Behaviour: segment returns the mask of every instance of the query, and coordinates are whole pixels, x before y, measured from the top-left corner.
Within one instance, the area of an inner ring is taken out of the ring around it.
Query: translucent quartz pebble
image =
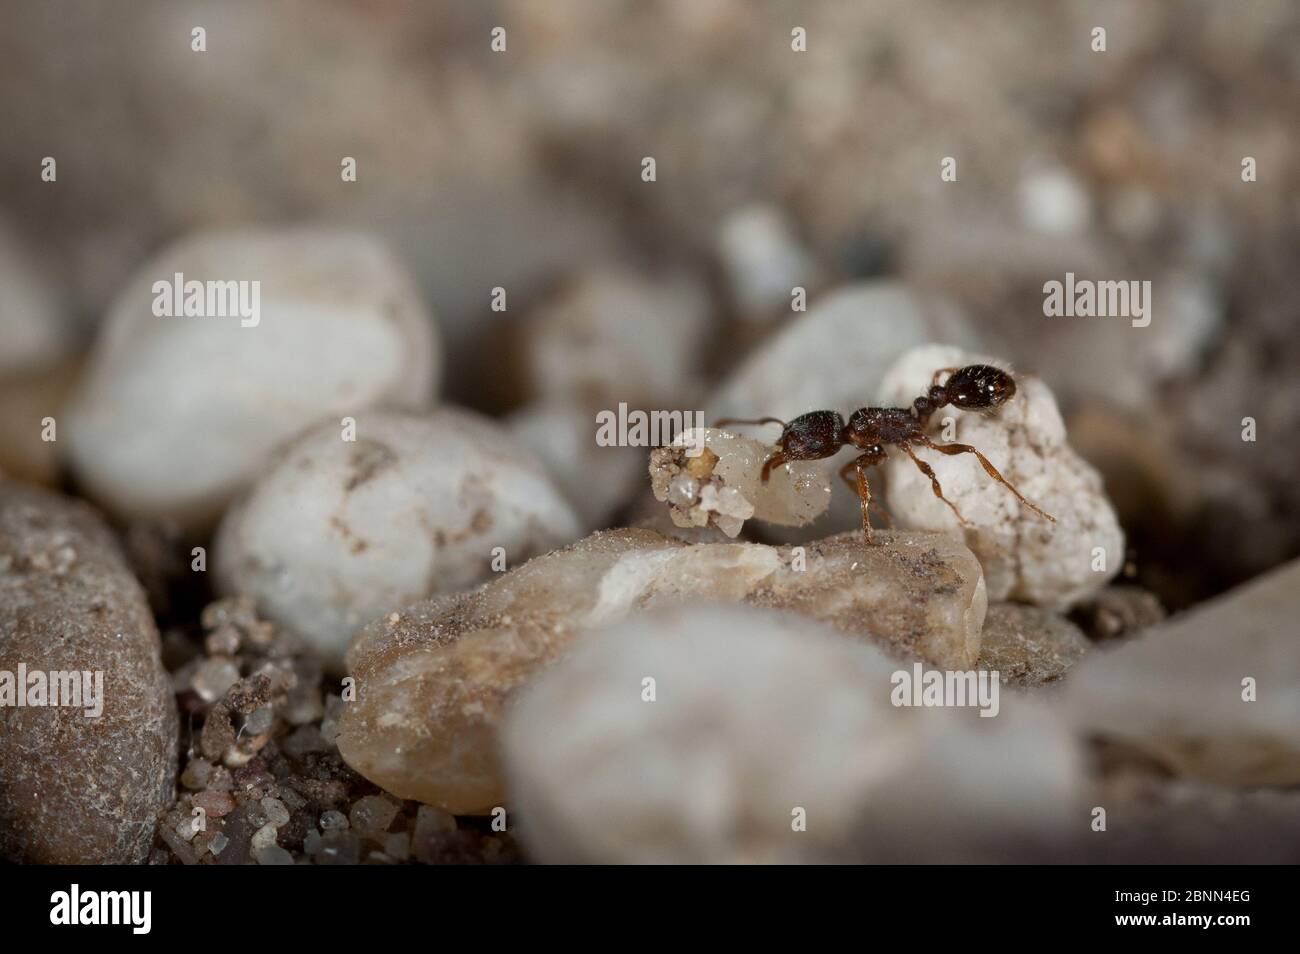
[[[458,814],[487,812],[503,799],[495,736],[510,697],[542,667],[561,656],[580,631],[655,607],[705,602],[747,602],[824,621],[844,633],[881,646],[901,658],[923,659],[942,666],[969,667],[979,655],[979,636],[987,604],[978,562],[955,537],[934,534],[878,532],[876,546],[866,546],[859,531],[842,534],[803,548],[740,543],[688,545],[645,529],[602,532],[528,563],[477,590],[421,603],[381,618],[362,631],[349,651],[349,668],[356,679],[357,699],[342,706],[337,744],[346,762],[395,796],[420,800]]]
[[[366,836],[380,836],[387,832],[401,805],[391,799],[383,796],[367,796],[358,800],[352,807],[349,814],[351,828]]]
[[[678,436],[671,445],[651,451],[649,473],[656,499],[669,503],[671,520],[680,528],[715,526],[733,538],[750,517],[779,525],[801,526],[811,522],[825,511],[830,501],[831,485],[827,472],[811,462],[794,462],[771,471],[768,482],[761,481],[761,471],[773,448],[756,440],[718,429],[692,429]]]

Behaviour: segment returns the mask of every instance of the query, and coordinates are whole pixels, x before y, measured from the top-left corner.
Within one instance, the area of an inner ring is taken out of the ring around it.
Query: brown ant
[[[954,504],[945,497],[933,469],[913,452],[913,446],[923,446],[947,455],[974,454],[989,476],[1006,487],[1018,500],[1045,519],[1055,522],[1054,518],[1026,499],[977,448],[961,443],[939,444],[924,433],[932,413],[950,404],[965,411],[997,408],[1016,395],[1015,381],[1006,371],[987,365],[972,365],[960,368],[944,368],[935,372],[927,393],[915,399],[911,408],[862,407],[851,415],[846,425],[839,412],[827,410],[808,412],[787,423],[775,418],[717,420],[715,427],[731,424],[779,424],[784,428],[774,451],[762,467],[762,481],[768,482],[771,470],[787,462],[829,458],[849,444],[864,452],[840,469],[840,476],[860,498],[863,526],[868,542],[872,539],[869,511],[871,496],[865,470],[885,460],[887,444],[901,448],[930,480],[934,494],[950,508],[962,524],[967,523]],[[940,374],[951,373],[943,385],[937,384]]]

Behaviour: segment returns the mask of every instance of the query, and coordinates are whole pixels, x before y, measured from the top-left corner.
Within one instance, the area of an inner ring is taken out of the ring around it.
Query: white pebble
[[[225,593],[253,596],[266,617],[305,637],[332,664],[338,664],[354,631],[380,614],[419,599],[463,588],[580,536],[578,521],[538,462],[492,422],[468,412],[444,408],[425,417],[376,411],[358,416],[356,442],[344,442],[332,423],[316,428],[298,440],[227,515],[216,539],[217,586]]]
[[[258,829],[253,835],[251,839],[251,846],[254,851],[275,845],[277,836],[277,828],[274,824],[268,823]]]
[[[928,434],[938,443],[958,442],[974,446],[1029,500],[1057,519],[1051,523],[1021,504],[1010,491],[987,475],[973,454],[948,456],[920,447],[915,453],[932,467],[945,493],[968,523],[964,526],[933,492],[931,482],[904,453],[894,449],[883,466],[889,510],[900,527],[960,533],[983,567],[989,601],[1017,600],[1062,610],[1108,583],[1122,568],[1125,558],[1123,534],[1097,472],[1067,445],[1065,428],[1052,393],[1041,380],[1031,375],[1017,375],[1017,395],[996,410],[985,412],[943,407],[932,416]],[[908,352],[889,370],[880,386],[880,404],[905,407],[929,387],[935,370],[978,363],[1005,364],[946,346],[927,346]],[[945,419],[953,423],[946,439]]]
[[[266,797],[261,800],[261,806],[267,817],[268,824],[278,829],[288,823],[291,816],[285,804],[278,799],[271,797]]]
[[[608,526],[620,508],[625,505],[644,478],[643,468],[645,448],[602,446],[596,443],[597,424],[594,412],[579,401],[553,400],[533,404],[511,415],[503,422],[520,448],[531,451],[546,467],[588,531]]]
[[[334,830],[341,830],[349,828],[349,822],[347,816],[336,810],[327,810],[320,815],[320,827],[323,832],[328,832]]]
[[[436,389],[439,346],[433,323],[412,281],[385,245],[365,234],[326,231],[249,229],[198,234],[173,245],[148,263],[124,286],[111,307],[80,392],[67,412],[68,450],[73,468],[89,493],[121,518],[169,518],[188,530],[210,527],[229,500],[264,468],[274,447],[320,419],[338,421],[380,403],[415,409],[426,406]],[[260,281],[257,324],[246,327],[243,317],[171,317],[155,315],[155,282],[172,282],[178,272],[188,281]]]
[[[1076,235],[1086,230],[1091,220],[1092,212],[1090,197],[1078,179],[1066,169],[1052,168],[1031,173],[1020,183],[1018,195],[1022,221],[1030,228],[1038,232],[1054,236]]]
[[[1067,736],[1040,712],[1027,719],[980,719],[974,712],[895,707],[891,702],[896,666],[875,650],[809,623],[741,608],[696,607],[669,614],[645,614],[587,636],[572,653],[537,678],[508,713],[503,744],[511,803],[518,806],[523,842],[536,861],[566,863],[741,863],[873,860],[893,857],[898,832],[928,832],[930,860],[968,857],[986,843],[996,851],[1017,835],[1053,835],[1069,820],[1079,761]],[[653,679],[653,702],[647,696],[646,679]]]
[[[688,400],[698,381],[709,313],[707,296],[693,280],[679,276],[647,277],[632,271],[612,268],[583,272],[573,277],[531,315],[519,331],[527,396],[531,400],[593,402],[599,407],[615,411],[619,400],[633,407],[690,409],[677,403]]]
[[[772,416],[788,421],[810,410],[836,410],[845,415],[871,401],[876,384],[895,359],[907,349],[933,341],[974,344],[974,335],[961,308],[948,300],[908,290],[904,285],[889,281],[869,281],[844,286],[819,298],[806,314],[797,315],[736,368],[707,402],[707,418]],[[775,437],[779,430],[762,431]]]
[[[238,668],[233,661],[227,658],[215,657],[206,660],[199,665],[192,678],[190,684],[194,691],[206,702],[213,702],[225,695],[226,691],[238,681],[240,677]]]
[[[791,224],[778,207],[757,204],[745,207],[729,215],[718,230],[717,250],[734,301],[742,319],[766,321],[783,311],[790,313],[793,287],[799,286],[806,290],[815,285],[819,276],[816,264],[794,234]]]

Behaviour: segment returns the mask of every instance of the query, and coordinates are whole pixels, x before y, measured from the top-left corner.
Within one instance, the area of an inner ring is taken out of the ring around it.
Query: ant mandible
[[[862,407],[853,413],[846,425],[839,412],[827,410],[807,412],[788,423],[775,418],[718,420],[715,427],[731,424],[779,424],[784,428],[772,454],[763,465],[761,478],[766,484],[772,469],[790,461],[815,460],[831,457],[847,444],[864,451],[840,470],[840,476],[860,498],[864,532],[869,543],[873,536],[868,514],[871,496],[865,470],[884,461],[888,444],[901,448],[930,480],[934,494],[948,506],[964,526],[966,522],[954,504],[945,497],[933,469],[913,452],[913,446],[923,446],[947,455],[974,454],[989,476],[1006,487],[1023,504],[1048,521],[1056,519],[1026,499],[975,447],[959,443],[937,444],[924,432],[933,412],[950,404],[962,410],[983,410],[1000,406],[1016,394],[1015,380],[1006,371],[987,365],[971,365],[960,368],[942,368],[935,372],[927,393],[915,399],[911,408]],[[937,379],[946,372],[951,374],[941,386]]]

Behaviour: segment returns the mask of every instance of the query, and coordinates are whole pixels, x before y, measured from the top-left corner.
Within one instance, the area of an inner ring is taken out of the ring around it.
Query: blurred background
[[[69,386],[112,299],[130,274],[166,245],[196,230],[245,224],[341,224],[380,233],[411,269],[442,330],[445,399],[503,417],[529,407],[537,389],[518,353],[559,302],[597,283],[602,311],[625,312],[670,287],[698,318],[698,347],[642,401],[694,408],[746,353],[791,320],[789,286],[806,285],[810,298],[849,281],[882,277],[952,298],[966,310],[991,351],[1045,377],[1062,401],[1074,446],[1103,472],[1129,538],[1130,575],[1176,610],[1300,552],[1300,483],[1295,480],[1300,320],[1300,155],[1300,8],[1291,0],[1018,3],[927,0],[797,3],[738,0],[443,2],[384,0],[87,3],[7,0],[0,20],[0,469],[49,484],[66,480],[52,449],[31,427],[30,407],[45,407]],[[1066,272],[1156,282],[1156,321],[1141,334],[1122,321],[1045,319],[1041,284]],[[670,331],[651,320],[629,332],[628,351],[650,356]],[[640,176],[642,157],[655,156],[658,180],[649,188]],[[1242,418],[1257,420],[1259,440],[1243,451]],[[957,157],[958,183],[941,182],[939,161]],[[41,181],[44,156],[58,157],[57,184]],[[358,181],[340,181],[342,156],[356,157]],[[495,286],[509,288],[509,311],[490,309]],[[207,53],[190,50],[193,27],[206,29]],[[507,52],[493,52],[490,32],[506,27]],[[1091,50],[1093,27],[1106,27],[1106,52]],[[793,28],[806,29],[807,52],[791,51]],[[1257,161],[1258,181],[1242,182],[1245,156]]]

